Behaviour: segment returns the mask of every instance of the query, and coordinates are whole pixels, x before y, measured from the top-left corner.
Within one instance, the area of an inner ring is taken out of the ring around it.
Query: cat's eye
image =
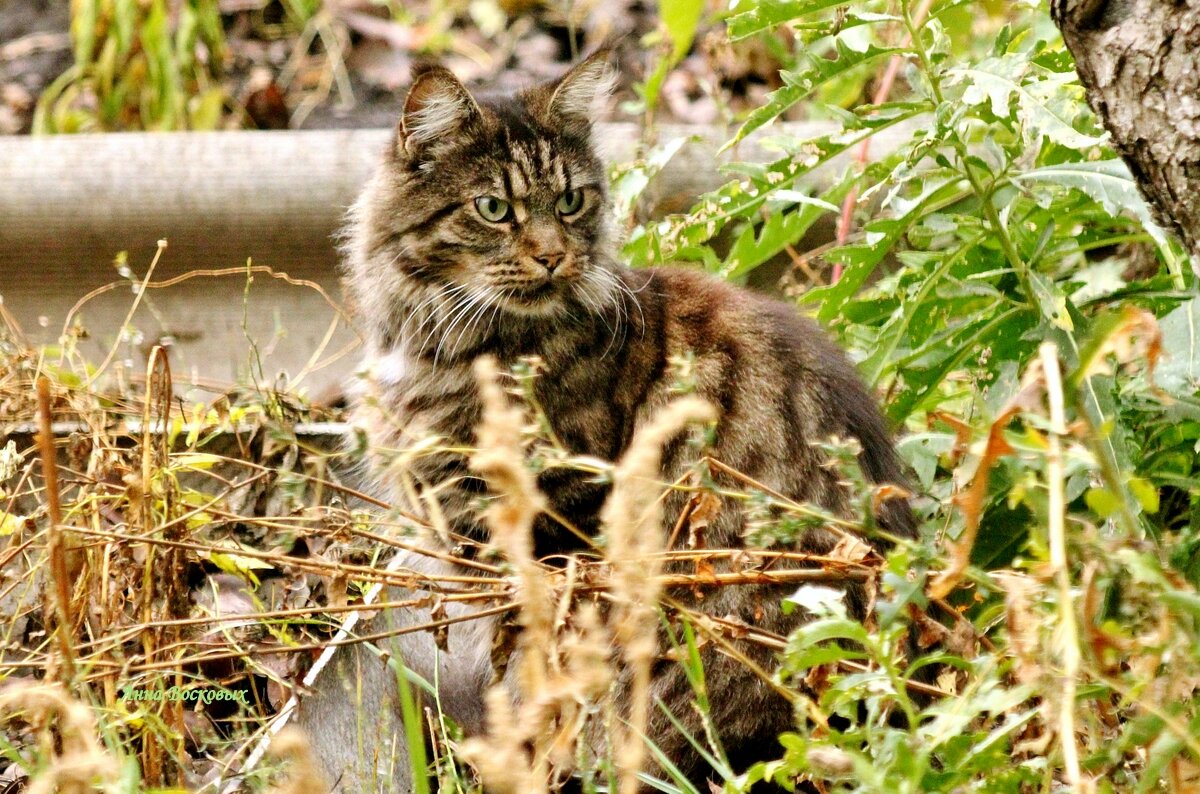
[[[484,196],[474,199],[475,206],[480,215],[486,220],[493,223],[498,223],[504,221],[509,217],[510,211],[510,206],[509,202],[494,196]]]
[[[557,201],[556,208],[560,214],[566,216],[571,215],[579,211],[583,204],[583,191],[579,189],[571,189],[563,192]]]

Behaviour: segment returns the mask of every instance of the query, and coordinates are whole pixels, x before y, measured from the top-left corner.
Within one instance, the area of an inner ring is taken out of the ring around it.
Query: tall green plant
[[[163,0],[72,0],[71,32],[75,63],[41,94],[32,124],[34,133],[60,133],[140,129],[149,130],[215,129],[221,121],[227,98],[219,79],[226,59],[226,46],[217,0],[186,0],[176,4]]]
[[[1196,680],[1200,633],[1200,298],[1180,248],[1155,225],[1130,176],[1088,110],[1070,58],[1042,6],[998,7],[936,1],[743,0],[731,4],[726,27],[731,38],[767,37],[773,52],[787,52],[780,87],[748,115],[729,143],[770,131],[785,155],[772,163],[730,165],[731,182],[701,199],[690,212],[635,229],[625,250],[635,265],[687,261],[736,281],[790,250],[841,269],[840,280],[807,287],[797,303],[832,328],[882,395],[893,422],[909,431],[900,448],[914,469],[926,542],[894,553],[878,608],[880,630],[870,632],[826,607],[791,639],[786,659],[794,682],[832,668],[834,677],[776,763],[757,767],[736,789],[764,776],[787,782],[808,774],[836,791],[1025,791],[1090,778],[1113,790],[1166,791],[1200,763],[1200,701],[1183,680]],[[967,633],[940,656],[959,697],[923,703],[909,692],[899,636],[933,631],[908,619],[912,609],[938,615]],[[890,100],[846,110],[819,101],[862,86],[862,69],[882,70],[891,58],[904,59]],[[858,195],[845,243],[805,255],[803,237],[822,216],[836,216],[846,195]],[[802,141],[769,126],[802,102],[806,114],[837,120],[833,133]],[[885,130],[908,131],[905,142],[861,168],[846,163],[860,144]]]

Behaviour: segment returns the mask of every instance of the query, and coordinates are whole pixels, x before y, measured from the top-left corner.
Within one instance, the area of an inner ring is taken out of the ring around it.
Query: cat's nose
[[[538,252],[533,255],[534,260],[543,267],[552,274],[562,261],[564,257],[564,252],[560,250],[545,251]]]

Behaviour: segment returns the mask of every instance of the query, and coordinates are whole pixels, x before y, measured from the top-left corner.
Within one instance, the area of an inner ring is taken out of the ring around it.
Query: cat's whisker
[[[436,337],[434,356],[434,363],[437,364],[441,353],[445,351],[447,340],[458,325],[459,320],[463,317],[481,300],[478,291],[472,291],[455,303],[451,308],[439,321],[431,332],[432,336]]]
[[[423,300],[415,307],[409,311],[398,333],[401,338],[406,338],[409,324],[415,319],[420,318],[420,321],[413,330],[414,334],[419,332],[431,321],[437,317],[437,307],[425,313],[423,310],[435,303],[440,301],[444,304],[444,300],[467,289],[466,285],[444,285],[434,290],[433,294]]]
[[[641,303],[636,294],[644,290],[649,283],[648,279],[636,292],[627,285],[618,275],[611,271],[606,270],[605,273],[615,287],[625,296],[627,296],[629,300],[637,310],[639,317],[639,325],[643,338],[645,333],[645,317],[641,307]]]
[[[464,326],[455,340],[451,348],[456,356],[459,352],[459,343],[465,341],[468,345],[471,340],[471,334],[478,320],[482,318],[490,306],[495,305],[495,294],[493,289],[489,288],[485,288],[487,299],[481,301],[481,305],[472,315],[470,319]]]
[[[488,315],[483,328],[483,333],[486,334],[490,333],[492,324],[499,316],[504,302],[511,296],[511,289],[506,288],[501,290],[494,300],[492,312]]]
[[[482,303],[485,307],[488,291],[486,287],[474,289],[461,309],[455,312],[452,319],[441,335],[434,357],[434,366],[437,367],[441,354],[445,349],[448,338],[473,309]]]
[[[436,338],[439,342],[443,341],[448,330],[452,328],[459,314],[469,309],[475,297],[473,293],[454,297],[449,308],[442,312],[423,339],[418,350],[422,351],[426,350],[428,344]],[[439,350],[435,350],[435,362],[437,358]],[[439,335],[444,326],[447,330]]]
[[[610,297],[603,288],[602,278],[595,269],[591,269],[584,272],[583,283],[577,294],[580,300],[586,303],[593,315],[597,317],[610,333],[610,341],[601,357],[606,358],[616,342],[617,331],[621,324],[621,311],[619,305],[614,302],[614,311],[613,324],[609,323],[603,304],[599,302],[602,298],[589,294],[593,287],[604,292],[603,297]]]
[[[426,318],[422,320],[414,332],[414,337],[419,333],[432,321],[432,326],[417,348],[418,351],[423,351],[436,334],[438,329],[451,313],[459,304],[460,297],[446,296],[450,305],[448,310],[444,303],[430,311]]]

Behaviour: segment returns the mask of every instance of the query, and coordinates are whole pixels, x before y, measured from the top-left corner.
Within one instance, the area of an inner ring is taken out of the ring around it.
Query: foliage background
[[[917,474],[928,544],[892,555],[891,597],[879,605],[879,635],[865,635],[854,626],[807,627],[793,636],[788,662],[802,671],[814,664],[816,638],[841,633],[862,643],[880,672],[838,680],[821,705],[850,719],[850,729],[791,737],[782,766],[811,771],[821,748],[836,747],[853,759],[838,790],[1011,791],[1039,789],[1184,790],[1195,784],[1196,686],[1198,371],[1196,283],[1179,248],[1160,231],[1089,113],[1062,42],[1039,4],[738,2],[725,21],[732,41],[758,37],[795,56],[781,73],[783,85],[747,116],[730,143],[800,104],[809,117],[833,119],[838,130],[816,141],[777,137],[782,155],[774,164],[734,166],[730,183],[681,216],[635,229],[626,251],[637,264],[688,260],[737,282],[792,245],[821,217],[847,210],[850,231],[833,244],[795,257],[829,263],[841,278],[796,289],[798,304],[835,330],[906,435],[900,447]],[[911,713],[915,707],[885,681],[894,648],[885,641],[909,605],[943,593],[973,627],[980,645],[946,645],[967,673],[959,699],[930,705],[919,730],[888,729],[877,716],[885,703]],[[793,191],[795,179],[883,128],[912,122],[917,126],[909,144],[843,172],[818,196]],[[900,67],[894,89],[869,96],[890,61]],[[949,595],[947,574],[966,565],[964,587]],[[859,698],[873,706],[867,720],[851,716]]]
[[[793,733],[780,737],[779,760],[722,781],[726,791],[746,791],[756,779],[812,780],[820,791],[1193,791],[1200,781],[1200,305],[1195,277],[1178,245],[1160,230],[1091,115],[1045,4],[927,1],[739,0],[718,7],[695,0],[665,0],[638,42],[646,55],[622,109],[647,121],[645,157],[613,170],[614,193],[633,266],[688,262],[735,282],[774,285],[828,327],[851,353],[903,436],[899,449],[913,469],[923,537],[889,554],[873,621],[863,628],[820,592],[801,589],[795,599],[818,617],[789,638],[781,675],[788,686],[819,678],[823,686]],[[226,31],[213,1],[189,0],[169,14],[162,0],[79,0],[71,17],[75,65],[38,100],[37,130],[213,127],[233,118],[220,77]],[[695,67],[701,41],[740,58],[765,52],[770,73],[750,90],[713,72],[697,82],[720,116],[736,121],[729,147],[756,130],[770,135],[778,160],[728,166],[728,183],[681,214],[645,221],[636,211],[638,197],[682,141],[656,139],[671,76]],[[320,50],[337,85],[337,41],[349,42],[345,19],[333,5],[288,3],[284,13],[305,58]],[[382,16],[399,25],[440,24],[447,37],[480,9],[447,3],[419,22],[401,5]],[[935,661],[943,666],[936,685],[956,695],[932,700],[911,695],[904,682]],[[796,139],[777,120],[827,120],[831,131],[813,140]],[[890,128],[907,131],[906,143],[890,152],[862,149],[873,135]],[[907,632],[927,638],[928,658],[906,660],[899,651]],[[510,26],[532,10],[489,3]],[[459,765],[439,766],[447,785],[468,786]],[[823,189],[808,193],[806,177],[824,166]],[[814,233],[833,222],[837,235],[814,243]],[[719,737],[706,746],[721,769]]]

